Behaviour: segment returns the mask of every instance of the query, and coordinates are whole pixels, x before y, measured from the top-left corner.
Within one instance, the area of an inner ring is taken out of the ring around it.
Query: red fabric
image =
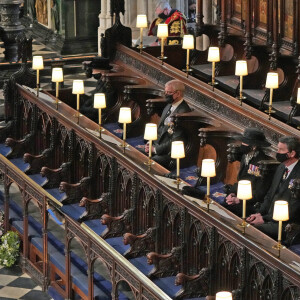
[[[183,30],[185,34],[187,32],[186,25],[186,19],[185,17],[180,11],[176,10],[172,15],[165,20],[161,19],[163,21],[159,24],[166,24],[171,25],[172,22],[179,20],[179,21],[182,20]],[[156,25],[156,21],[159,19],[157,17],[152,23],[149,29],[148,36],[154,35],[153,34],[153,29]],[[169,36],[176,36],[177,34],[170,34],[170,26],[168,26],[169,30]],[[180,31],[178,34],[179,35],[180,35]]]

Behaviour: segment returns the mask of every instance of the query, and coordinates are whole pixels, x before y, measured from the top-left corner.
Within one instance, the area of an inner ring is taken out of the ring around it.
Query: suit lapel
[[[169,110],[171,106],[171,104],[168,104],[165,108],[163,112],[159,123],[159,128],[160,126],[164,126],[164,125],[163,123],[166,117],[166,115]]]

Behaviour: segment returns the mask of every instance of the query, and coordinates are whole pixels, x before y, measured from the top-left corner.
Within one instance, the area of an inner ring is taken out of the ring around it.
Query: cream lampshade
[[[159,24],[158,26],[157,37],[160,38],[167,38],[168,36],[168,24]]]
[[[215,63],[220,61],[220,51],[218,47],[209,47],[208,54],[208,59],[206,59],[210,62],[212,62],[212,81],[208,84],[212,85],[214,91],[214,87],[217,83],[215,81]]]
[[[187,74],[187,78],[189,73],[191,71],[192,71],[189,67],[189,59],[190,61],[189,55],[190,49],[194,49],[194,36],[192,35],[184,35],[183,40],[182,48],[187,50],[186,67],[187,68],[182,71],[185,71]]]
[[[41,56],[33,56],[32,65],[32,69],[37,70],[45,69],[44,68],[43,57]]]
[[[148,26],[147,16],[143,14],[139,14],[141,15],[137,15],[136,27],[139,28],[147,28]]]
[[[278,87],[278,73],[273,72],[269,72],[268,74],[267,72],[266,87],[266,88],[273,89],[277,89]]]
[[[56,109],[58,109],[58,105],[59,91],[59,82],[63,82],[63,69],[61,68],[53,68],[52,71],[52,82],[55,82],[56,84]]]
[[[219,300],[232,300],[232,294],[229,292],[225,291],[221,291],[221,292],[216,293],[216,298],[214,299]]]
[[[248,200],[252,198],[252,188],[251,181],[247,180],[240,180],[238,183],[237,194],[237,198],[242,199],[243,203],[242,220],[242,224],[239,224],[240,228],[241,226],[243,230],[243,233],[245,233],[245,229],[247,225],[246,220],[246,200]]]
[[[136,26],[138,28],[140,28],[140,46],[139,44],[140,53],[142,53],[143,45],[143,28],[147,28],[148,27],[147,16],[145,15],[137,15],[137,19]]]
[[[280,251],[282,247],[281,245],[282,233],[282,222],[284,221],[288,221],[289,219],[289,209],[288,202],[283,200],[278,200],[274,202],[273,218],[274,220],[279,222],[278,229],[278,240],[277,245],[273,246],[274,249],[278,250],[278,255],[280,258]]]
[[[179,191],[180,177],[180,159],[185,157],[185,154],[184,145],[183,141],[173,141],[171,145],[171,158],[172,158],[176,159],[177,169],[177,175],[176,173],[177,179],[175,183],[177,184],[177,188]]]
[[[147,162],[144,163],[149,166],[149,172],[151,167],[151,166],[153,163],[152,159],[151,161],[152,151],[152,142],[153,140],[157,140],[157,124],[151,123],[147,123],[145,127],[144,138],[144,139],[149,141],[149,157]]]
[[[39,71],[43,69],[44,69],[43,57],[41,56],[33,56],[32,65],[32,69],[37,71],[37,79],[36,83],[37,89],[37,97],[39,97],[39,90],[40,84]]]
[[[168,24],[159,24],[158,27],[157,33],[157,37],[161,39],[161,55],[162,56],[158,57],[162,62],[163,65],[163,60],[167,59],[168,58],[164,56],[164,42],[165,40],[168,36]]]
[[[131,115],[131,108],[127,107],[121,107],[119,113],[119,117],[118,121],[119,123],[123,123],[123,141],[121,145],[119,146],[123,148],[123,152],[125,153],[125,148],[127,147],[126,142],[126,124],[130,123],[132,122]]]
[[[210,62],[219,62],[220,60],[220,52],[218,47],[209,47],[208,53],[208,57],[207,61]]]
[[[157,140],[157,124],[153,123],[147,123],[145,127],[144,138],[146,140]]]
[[[265,86],[270,89],[269,105],[269,109],[265,111],[267,112],[269,116],[269,121],[271,118],[271,113],[275,112],[272,109],[273,91],[273,89],[277,89],[279,86],[278,77],[278,73],[272,72],[268,72],[270,73],[267,73],[266,85]]]
[[[97,109],[98,109],[98,116],[99,122],[98,120],[99,128],[99,136],[101,139],[101,133],[104,129],[101,126],[101,109],[106,108],[106,98],[104,93],[98,93],[94,94],[94,108]]]
[[[242,60],[238,60],[237,62],[236,60],[235,74],[236,76],[240,76],[240,90],[239,97],[236,97],[240,100],[240,104],[242,105],[242,101],[247,98],[242,95],[243,85],[243,76],[247,76],[248,75],[247,62],[248,61]]]
[[[76,94],[77,96],[77,123],[79,123],[79,119],[80,115],[79,113],[80,99],[80,94],[84,94],[84,84],[83,80],[73,80],[72,94]]]
[[[298,88],[297,93],[297,104],[300,104],[300,88]]]
[[[210,199],[210,178],[216,176],[215,165],[215,161],[212,159],[204,159],[202,160],[201,175],[203,177],[207,177],[207,190],[206,197],[207,209],[209,212],[209,206],[211,202]]]

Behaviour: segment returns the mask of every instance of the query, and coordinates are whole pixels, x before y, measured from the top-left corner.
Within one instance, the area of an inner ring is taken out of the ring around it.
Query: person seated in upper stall
[[[246,128],[242,136],[236,136],[235,139],[241,141],[240,151],[242,155],[238,174],[237,181],[243,180],[247,180],[251,181],[252,191],[252,199],[246,202],[247,208],[247,212],[252,213],[256,213],[255,204],[258,202],[262,202],[270,186],[272,178],[271,176],[261,177],[258,165],[259,161],[268,159],[267,155],[264,152],[263,148],[271,146],[270,145],[262,131],[256,128]],[[242,214],[242,201],[237,198],[237,191],[238,181],[233,185],[227,185],[226,187],[229,193],[226,197],[223,206],[240,217]]]
[[[284,230],[287,223],[295,223],[300,224],[300,199],[293,196],[291,190],[293,187],[293,181],[300,178],[300,163],[299,159],[300,155],[300,141],[295,137],[283,137],[279,139],[278,148],[276,155],[276,159],[281,163],[278,167],[275,173],[270,187],[258,212],[249,216],[246,221],[274,239],[277,239],[278,231],[278,222],[273,220],[273,214],[274,204],[276,200],[287,200],[289,207],[289,222],[283,222],[283,241],[285,238],[285,234]]]
[[[163,111],[158,125],[157,140],[153,142],[152,151],[152,159],[161,165],[167,168],[170,168],[171,156],[171,145],[173,141],[186,141],[186,135],[183,129],[178,126],[174,127],[172,120],[172,116],[179,113],[183,113],[190,112],[191,110],[187,103],[183,99],[185,87],[181,81],[177,80],[171,80],[165,84],[165,96],[167,104]],[[149,154],[149,145],[148,142],[145,146],[145,152]]]
[[[169,0],[162,0],[157,2],[155,12],[158,17],[154,19],[150,26],[149,33],[148,31],[148,36],[157,36],[158,24],[168,24],[168,33],[169,37],[178,37],[182,36],[187,32],[186,25],[186,17],[180,11],[176,9],[172,9],[168,1]],[[171,38],[167,44],[179,44],[178,40],[174,39],[172,42]]]

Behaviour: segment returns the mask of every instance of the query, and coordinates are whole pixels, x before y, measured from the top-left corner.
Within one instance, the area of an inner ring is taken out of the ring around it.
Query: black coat
[[[163,124],[166,118],[167,113],[171,107],[171,104],[168,104],[164,109],[162,113],[160,121],[158,125],[158,138],[154,143],[156,151],[156,155],[170,155],[171,151],[171,147],[172,141],[177,141],[182,140],[185,142],[186,139],[185,134],[183,129],[179,127],[174,128],[173,132],[172,133],[168,132],[169,126]],[[184,113],[192,111],[191,110],[187,103],[184,100],[172,113],[172,115],[180,113]]]
[[[292,197],[291,190],[292,183],[293,179],[297,179],[300,178],[300,160],[293,169],[287,179],[281,182],[285,169],[285,164],[280,164],[277,169],[273,178],[273,180],[270,188],[259,211],[263,217],[265,222],[269,222],[273,220],[273,214],[274,202],[277,200],[286,200],[289,204],[289,223],[293,222],[300,223],[300,199],[296,199]]]

